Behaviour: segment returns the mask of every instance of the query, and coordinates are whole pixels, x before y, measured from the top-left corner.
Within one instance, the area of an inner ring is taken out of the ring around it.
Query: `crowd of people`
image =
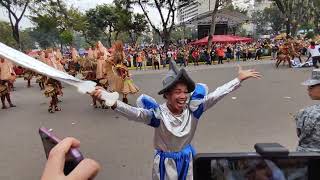
[[[238,61],[257,60],[261,60],[263,56],[271,56],[271,60],[277,60],[277,66],[282,62],[287,62],[291,68],[292,61],[297,57],[300,63],[302,63],[301,56],[308,55],[308,49],[310,41],[308,39],[298,38],[285,38],[281,39],[264,39],[253,42],[237,43],[232,44],[226,43],[215,43],[209,48],[206,46],[199,46],[187,44],[172,44],[165,50],[164,46],[152,45],[140,47],[134,46],[128,46],[125,48],[126,60],[125,62],[128,67],[134,67],[138,70],[146,69],[147,66],[152,66],[154,70],[159,69],[160,66],[165,67],[170,60],[174,60],[181,66],[185,66],[191,65],[198,66],[200,61],[201,62],[208,65],[218,64],[222,64],[226,61],[229,62],[232,60]]]

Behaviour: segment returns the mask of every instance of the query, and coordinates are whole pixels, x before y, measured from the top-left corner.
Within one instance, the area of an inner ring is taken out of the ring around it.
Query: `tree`
[[[93,9],[88,10],[86,13],[86,15],[88,19],[89,26],[95,26],[98,31],[99,32],[103,33],[106,37],[108,46],[111,46],[111,35],[115,30],[115,25],[118,19],[114,7],[106,4],[102,5],[100,5]]]
[[[12,30],[10,24],[8,22],[0,21],[0,41],[5,44],[9,46],[14,47],[16,46],[16,44],[15,40],[12,35]]]
[[[22,46],[22,50],[26,51],[27,50],[31,50],[36,48],[36,40],[31,36],[32,28],[28,28],[23,30],[20,32],[20,37]]]
[[[267,30],[268,24],[269,23],[265,20],[265,16],[263,12],[261,11],[256,11],[252,13],[252,21],[255,25],[255,30],[257,35],[261,35],[268,34],[268,28]]]
[[[272,31],[273,33],[277,33],[281,31],[282,28],[284,23],[285,23],[285,20],[283,16],[279,10],[276,6],[272,6],[269,8],[265,8],[263,11],[263,16],[265,21],[268,22],[268,23],[272,29]]]
[[[17,46],[21,51],[21,46],[19,30],[19,24],[23,17],[30,2],[30,0],[1,0],[0,3],[0,5],[4,7],[7,10],[10,23],[12,31],[13,38],[14,38],[17,44]],[[16,12],[19,12],[18,9],[21,10],[20,15]]]
[[[59,28],[58,30],[59,25],[58,21],[50,15],[48,14],[44,14],[46,15],[40,15],[31,17],[31,19],[34,23],[36,26],[32,32],[31,31],[31,36],[39,43],[40,47],[45,49],[51,47],[55,47],[59,46],[60,41],[59,37],[60,35]]]
[[[210,48],[212,44],[212,36],[214,35],[215,31],[216,22],[215,19],[216,21],[216,16],[218,12],[219,9],[226,6],[230,5],[232,2],[232,0],[216,0],[215,3],[214,9],[211,14],[211,22],[210,31],[208,39],[208,48]]]
[[[300,24],[313,18],[313,13],[310,7],[312,7],[314,1],[319,1],[317,0],[274,0],[274,1],[281,12],[285,18],[286,24],[286,31],[287,35],[291,34],[292,36],[296,35],[296,33]]]
[[[247,9],[236,6],[235,7],[231,1],[230,2],[225,4],[226,6],[227,7],[223,8],[228,10],[237,12],[247,15],[248,11]],[[250,0],[246,0],[245,2],[241,2],[244,3],[249,3]]]
[[[192,33],[191,28],[185,27],[184,27],[178,26],[180,27],[175,27],[173,31],[172,30],[171,39],[173,41],[177,41],[183,39],[191,39],[192,37]]]
[[[320,21],[319,23],[320,15],[320,1],[318,0],[311,0],[309,8],[310,8],[310,14],[313,18],[310,19],[314,22],[312,23],[314,27],[315,32],[314,30],[314,32],[318,34],[320,33]]]
[[[135,44],[137,40],[143,33],[144,32],[149,31],[148,24],[147,20],[146,20],[144,15],[140,14],[134,14],[133,17],[132,21],[130,25],[129,33],[132,43]]]
[[[12,35],[12,31],[11,26],[8,22],[0,21],[0,42],[12,47],[18,47],[17,43],[13,37]],[[35,40],[30,36],[31,28],[20,31],[20,40],[22,47],[21,45],[21,50],[34,49],[35,47]]]
[[[164,44],[165,48],[168,48],[170,40],[170,36],[172,31],[174,27],[176,14],[177,9],[181,8],[187,5],[194,3],[197,3],[193,0],[132,0],[126,3],[130,4],[129,5],[135,3],[139,5],[153,30],[160,36]],[[151,19],[149,13],[150,8],[152,8],[153,12],[157,12],[160,17],[161,20],[160,25],[162,27],[157,27]]]
[[[79,35],[83,35],[86,41],[91,44],[91,39],[96,33],[95,29],[91,28],[88,24],[87,16],[79,11],[78,9],[72,7],[68,8],[66,4],[63,0],[51,0],[41,1],[34,3],[31,9],[34,16],[31,17],[31,19],[35,24],[40,33],[33,33],[39,40],[42,47],[51,46],[55,46],[60,45],[61,47],[64,45],[70,46],[70,45],[74,46],[76,42],[75,41],[75,36],[77,36],[77,44],[79,44]],[[52,36],[47,40],[42,38],[42,33],[47,33]],[[40,23],[45,17],[48,22],[46,23]]]

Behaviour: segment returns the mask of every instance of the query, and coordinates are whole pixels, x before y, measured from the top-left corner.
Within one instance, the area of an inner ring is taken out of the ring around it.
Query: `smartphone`
[[[257,153],[208,153],[198,154],[194,159],[193,169],[195,180],[236,180],[286,180],[316,180],[320,179],[320,153],[298,152],[291,152],[284,156],[272,156],[270,153],[267,157],[261,156]]]
[[[45,127],[41,127],[39,130],[39,133],[43,144],[46,157],[47,159],[48,157],[50,152],[53,147],[61,141],[61,140],[46,128]],[[76,148],[71,148],[68,153],[66,157],[66,163],[65,161],[64,171],[65,175],[68,175],[84,158],[81,152]]]

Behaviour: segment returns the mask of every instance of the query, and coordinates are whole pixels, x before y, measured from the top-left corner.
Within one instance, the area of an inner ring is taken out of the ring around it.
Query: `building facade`
[[[194,2],[185,6],[184,6],[178,10],[177,17],[178,15],[178,23],[182,23],[190,19],[195,17],[200,14],[210,11],[211,11],[214,9],[215,1],[217,0],[195,0]],[[179,3],[182,4],[182,2]]]

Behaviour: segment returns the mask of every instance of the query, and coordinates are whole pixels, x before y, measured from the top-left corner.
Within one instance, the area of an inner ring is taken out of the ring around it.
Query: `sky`
[[[65,0],[65,2],[69,5],[67,6],[72,6],[77,8],[81,11],[83,12],[98,5],[105,4],[112,4],[113,2],[113,0]],[[152,21],[154,22],[156,26],[159,26],[160,24],[160,18],[159,13],[152,10],[148,13]],[[21,24],[21,28],[24,29],[22,28],[32,27],[32,23],[30,21],[25,15],[22,19]],[[2,8],[0,8],[0,20],[4,20],[9,22],[9,20],[7,16],[6,10]],[[247,5],[243,3],[246,0],[234,0],[235,3],[233,4],[243,7],[247,7]],[[134,6],[134,12],[139,13],[143,13],[140,7],[136,6],[135,8]],[[253,0],[249,0],[251,1],[250,5],[251,4]]]
[[[79,9],[79,10],[83,12],[98,5],[105,4],[112,4],[113,2],[113,0],[68,0],[64,1],[66,2],[68,6],[72,6]],[[23,28],[32,27],[32,23],[30,21],[27,17],[23,17],[21,21],[21,27]],[[157,13],[153,13],[151,10],[151,13],[149,13],[151,19],[154,23],[158,25],[161,24],[156,22],[160,22],[160,18]],[[6,10],[4,8],[0,8],[0,20],[9,21]],[[140,7],[134,7],[134,12],[139,13],[143,13]]]

